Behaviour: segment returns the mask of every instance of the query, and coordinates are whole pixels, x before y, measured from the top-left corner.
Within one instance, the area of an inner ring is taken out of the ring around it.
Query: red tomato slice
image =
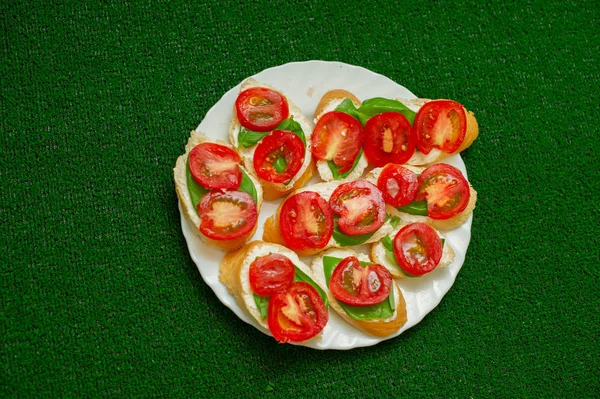
[[[280,123],[289,116],[289,107],[286,98],[281,94],[273,90],[265,88],[254,87],[243,91],[239,94],[235,102],[236,114],[241,125],[247,129],[260,132],[264,132],[272,130]]]
[[[326,200],[321,197],[317,192],[305,191],[294,195],[285,200],[280,211],[279,220],[282,235],[288,247],[295,250],[314,249],[323,248],[329,241],[333,232],[333,218],[331,210]]]
[[[402,114],[395,112],[386,112],[376,115],[368,120],[364,128],[364,152],[369,162],[375,166],[380,167],[390,163],[402,164],[408,161],[413,154],[415,149],[416,141],[411,124]]]
[[[435,147],[446,153],[454,153],[460,146],[464,140],[466,133],[466,116],[465,111],[461,104],[450,100],[436,100],[425,103],[419,110],[415,118],[414,127],[417,139],[417,147],[422,153],[427,154]]]
[[[295,274],[295,267],[291,260],[285,256],[275,253],[260,257],[253,261],[249,268],[249,280],[252,291],[258,295],[270,297],[279,292],[286,291],[292,284]]]
[[[331,277],[329,287],[332,294],[337,300],[352,306],[366,306],[378,304],[388,297],[391,289],[392,277],[388,270],[384,267],[378,264],[374,264],[362,266],[356,257],[351,256],[342,260],[334,270]]]
[[[313,132],[312,139],[312,152],[315,158],[319,160],[333,160],[333,163],[338,167],[351,165],[358,154],[363,143],[363,129],[361,123],[356,119],[348,114],[336,111],[332,111],[322,116],[318,121]]]
[[[403,270],[413,276],[420,276],[432,271],[438,265],[442,255],[442,243],[440,238],[434,229],[425,223],[417,222],[404,226],[396,235],[394,239],[394,253],[399,264]]]
[[[324,327],[328,320],[328,313],[322,299],[316,290],[310,284],[303,282],[295,282],[286,292],[278,293],[271,297],[268,308],[268,316],[267,320],[269,329],[276,340],[283,343],[292,342],[299,342],[307,340],[318,334]]]
[[[383,197],[386,203],[393,206],[404,206],[409,204],[414,200],[418,190],[418,182],[417,175],[412,171],[397,164],[387,164],[380,173],[377,183],[377,187],[382,191]]]
[[[353,235],[367,234],[376,231],[384,224],[386,216],[384,199],[380,190],[374,185],[364,180],[344,183],[338,186],[333,192],[329,200],[329,204],[332,210],[341,217],[338,220],[338,225],[340,229],[344,234]]]
[[[196,146],[190,151],[189,158],[189,163],[190,171],[195,181],[202,186],[209,189],[238,189],[242,179],[242,174],[239,168],[239,164],[241,160],[240,156],[232,149],[226,146],[214,143],[205,142]]]
[[[294,177],[300,169],[304,161],[304,153],[305,147],[302,141],[297,135],[290,131],[284,130],[275,130],[263,138],[258,144],[254,154],[254,167],[258,176],[264,180],[275,183],[283,183],[288,181]],[[283,159],[283,170],[280,174],[275,167],[275,163],[280,159]]]
[[[470,197],[470,193],[469,184],[462,174],[461,171],[450,165],[441,163],[432,165],[423,171],[418,179],[419,188],[415,200],[426,200],[428,216],[433,219],[440,220],[447,219],[461,212],[467,207]]]
[[[248,193],[240,191],[212,191],[203,196],[198,206],[198,212],[201,218],[200,231],[206,236],[211,239],[218,240],[232,240],[243,236],[251,232],[257,221],[257,208],[253,199]]]

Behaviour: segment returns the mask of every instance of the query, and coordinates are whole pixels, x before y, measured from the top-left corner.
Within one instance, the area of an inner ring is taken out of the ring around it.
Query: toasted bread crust
[[[329,91],[325,93],[319,102],[316,108],[314,113],[315,117],[320,116],[323,111],[328,104],[332,101],[338,99],[342,99],[349,98],[358,108],[361,104],[361,101],[352,93],[346,90],[340,89],[335,89]]]
[[[241,278],[241,269],[245,258],[253,249],[262,244],[260,241],[254,241],[249,243],[245,246],[233,252],[230,252],[225,255],[220,264],[220,269],[219,280],[225,285],[235,298],[238,304],[242,309],[246,309],[246,305],[244,302],[242,293],[243,293]]]

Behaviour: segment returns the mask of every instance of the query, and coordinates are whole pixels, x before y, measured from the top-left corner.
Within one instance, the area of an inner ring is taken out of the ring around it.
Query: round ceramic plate
[[[258,82],[265,83],[283,92],[312,121],[315,109],[322,95],[332,89],[343,88],[353,93],[362,100],[374,97],[399,98],[411,99],[417,97],[402,86],[386,77],[363,68],[338,62],[309,61],[291,63],[265,70],[253,76]],[[406,301],[408,322],[395,334],[384,338],[370,336],[349,325],[334,312],[330,310],[330,320],[323,331],[321,340],[312,340],[302,345],[317,349],[348,349],[373,345],[383,340],[393,338],[420,322],[424,316],[435,308],[451,287],[464,261],[470,238],[472,215],[464,225],[442,234],[454,249],[456,259],[449,267],[436,269],[422,278],[397,280]],[[269,331],[261,327],[238,305],[233,297],[219,280],[219,265],[223,257],[223,252],[205,245],[194,232],[195,227],[184,217],[180,207],[182,230],[187,242],[190,253],[204,280],[212,289],[220,300],[241,319],[269,336]],[[228,141],[228,128],[232,115],[234,103],[242,83],[228,91],[209,111],[196,130],[215,140]],[[279,201],[265,201],[261,209],[256,233],[253,239],[258,241],[262,237],[264,221],[276,211]],[[443,161],[458,168],[466,175],[465,165],[459,155],[454,155]],[[355,248],[366,253],[366,246]],[[304,258],[305,263],[310,265],[311,259]]]

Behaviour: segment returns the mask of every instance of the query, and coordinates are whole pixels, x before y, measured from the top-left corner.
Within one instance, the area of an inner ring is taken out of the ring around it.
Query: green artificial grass
[[[599,152],[599,10],[598,1],[450,2],[388,2],[380,5],[334,0],[326,2],[46,2],[2,3],[0,154],[2,244],[0,254],[0,397],[361,397],[598,397],[599,343]],[[217,299],[192,262],[180,228],[172,169],[190,134],[221,95],[247,77],[274,65],[310,59],[341,61],[384,74],[421,97],[455,99],[477,114],[481,136],[463,155],[470,179],[479,194],[467,259],[451,291],[424,321],[400,336],[372,347],[345,351],[320,351],[280,344],[240,320]]]

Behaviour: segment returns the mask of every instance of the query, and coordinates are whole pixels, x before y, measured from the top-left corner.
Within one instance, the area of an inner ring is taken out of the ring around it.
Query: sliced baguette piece
[[[396,283],[392,279],[392,289],[394,290],[395,310],[393,315],[385,319],[361,320],[356,319],[348,315],[333,296],[328,287],[326,291],[329,299],[330,307],[334,309],[345,321],[364,332],[375,336],[384,337],[394,334],[406,323],[407,319],[406,304],[402,292]],[[365,255],[361,254],[349,249],[330,249],[316,256],[311,265],[315,277],[320,285],[326,286],[326,280],[324,272],[323,259],[326,256],[341,258],[345,258],[349,256],[355,256],[361,261],[370,262],[369,258]]]
[[[286,246],[288,246],[281,233],[279,221],[279,217],[283,204],[287,199],[300,192],[309,191],[315,192],[328,201],[335,189],[340,185],[348,182],[342,181],[333,181],[329,182],[319,183],[299,189],[290,194],[285,200],[281,202],[275,214],[269,217],[264,224],[263,241],[277,243]],[[373,234],[365,243],[370,243],[378,241],[393,230],[393,228],[389,220],[386,220],[382,227]],[[337,247],[341,247],[332,236],[327,244],[323,248],[317,249],[295,250],[301,256],[312,256],[328,248]],[[390,208],[387,206],[386,211]]]
[[[259,241],[252,241],[237,251],[226,254],[220,264],[220,270],[219,279],[228,289],[230,293],[234,296],[239,307],[244,310],[263,328],[267,331],[269,331],[267,320],[263,319],[254,299],[254,295],[250,286],[249,273],[250,266],[256,258],[267,255],[271,253],[276,253],[285,256],[291,260],[294,266],[309,276],[319,287],[325,291],[325,287],[320,284],[312,272],[311,268],[300,260],[296,253],[281,245]],[[303,342],[310,342],[321,340],[322,333],[318,333],[315,337]]]
[[[299,171],[287,184],[281,183],[273,183],[265,180],[258,177],[253,163],[254,153],[258,144],[247,148],[239,145],[238,137],[241,127],[234,105],[233,116],[229,126],[229,135],[230,141],[242,158],[246,168],[260,183],[263,189],[263,195],[265,200],[273,200],[284,196],[292,191],[304,186],[311,178],[315,172],[315,167],[312,159],[311,146],[312,125],[299,108],[282,92],[266,84],[260,83],[251,78],[242,83],[240,92],[253,87],[261,87],[270,89],[276,91],[282,95],[287,99],[290,114],[300,125],[305,135],[306,142],[304,158],[304,161]]]
[[[388,213],[401,218],[402,223],[407,224],[413,222],[423,222],[428,224],[437,230],[451,230],[465,223],[475,208],[477,199],[477,193],[469,181],[470,196],[469,201],[465,209],[460,213],[448,219],[442,220],[433,219],[427,216],[413,215],[399,211],[395,208],[388,205]],[[383,168],[374,168],[366,175],[365,179],[375,185],[377,185],[377,181]],[[420,167],[405,165],[402,166],[418,174],[420,174],[426,167]]]
[[[355,95],[345,90],[340,89],[336,89],[326,92],[319,102],[316,108],[314,122],[315,125],[322,116],[327,113],[335,110],[335,108],[347,98],[351,100],[356,107],[360,106],[361,102]],[[340,181],[351,181],[359,179],[362,175],[364,171],[368,166],[367,159],[361,151],[358,162],[352,171],[343,179]],[[322,180],[327,181],[333,181],[334,177],[332,172],[328,165],[328,161],[320,160],[315,160],[317,170]]]
[[[397,262],[393,262],[387,255],[387,252],[385,247],[381,241],[374,243],[370,245],[370,258],[372,262],[380,264],[388,269],[394,278],[401,279],[409,276],[398,266]],[[454,261],[455,253],[448,241],[446,240],[443,245],[442,257],[441,257],[440,261],[436,267],[447,267]],[[388,235],[393,242],[396,235],[407,223],[398,225],[391,234]],[[435,230],[440,238],[444,238],[439,231]]]
[[[244,236],[233,240],[222,241],[210,239],[201,233],[199,229],[201,219],[196,210],[192,202],[187,185],[186,168],[190,151],[197,145],[204,142],[210,141],[204,134],[192,131],[185,148],[185,153],[178,157],[174,171],[174,177],[177,195],[183,211],[188,220],[195,226],[194,232],[207,244],[218,248],[224,251],[233,251],[243,246],[255,233],[258,223],[251,232]],[[262,190],[258,181],[246,172],[256,189],[258,202],[256,206],[259,213],[262,203]],[[229,144],[222,142],[216,143],[232,148]]]
[[[436,148],[432,149],[429,154],[422,153],[416,150],[412,157],[406,162],[409,165],[427,165],[438,162],[454,154],[460,153],[471,145],[478,136],[479,133],[478,124],[473,112],[463,107],[465,111],[467,124],[465,137],[463,142],[459,148],[453,153],[446,153]],[[398,98],[397,101],[399,101],[415,112],[416,112],[426,103],[432,101],[431,99],[418,98],[414,99],[402,99]]]

